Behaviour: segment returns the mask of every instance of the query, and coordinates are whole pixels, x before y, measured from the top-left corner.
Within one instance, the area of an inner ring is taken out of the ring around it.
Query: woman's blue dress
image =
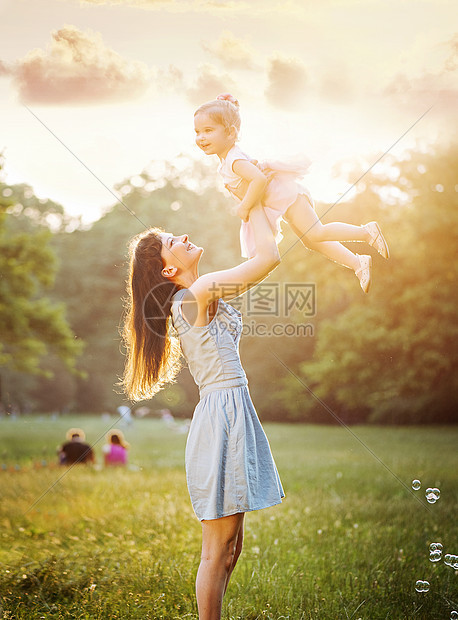
[[[241,313],[220,299],[217,310],[211,322],[204,326],[191,326],[184,318],[181,309],[182,299],[187,289],[182,289],[173,296],[172,311],[172,320],[179,337],[182,350],[190,371],[200,391],[200,401],[195,409],[187,440],[185,461],[187,483],[194,511],[200,520],[214,519],[238,513],[261,509],[280,503],[284,494],[268,441],[259,420],[250,397],[246,376],[241,364],[238,349],[242,326]]]

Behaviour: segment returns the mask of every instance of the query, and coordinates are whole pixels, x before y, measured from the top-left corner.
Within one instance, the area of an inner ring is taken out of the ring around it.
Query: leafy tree
[[[158,179],[145,172],[142,176],[123,181],[118,188],[124,204],[118,203],[87,230],[80,229],[70,233],[62,232],[54,236],[54,245],[61,262],[56,284],[56,292],[66,303],[70,322],[75,333],[87,344],[77,366],[87,375],[78,381],[74,407],[78,410],[93,411],[114,410],[125,398],[113,388],[121,375],[124,360],[120,350],[120,326],[127,273],[127,246],[130,239],[147,227],[154,226],[180,233],[188,233],[196,244],[206,248],[204,263],[212,269],[234,263],[238,254],[238,223],[228,215],[228,225],[221,227],[221,221],[227,200],[213,187],[205,187],[200,193],[191,188],[194,168],[185,168],[178,179],[176,169],[169,167]],[[197,391],[188,372],[184,370],[178,383],[160,393],[153,402],[156,408],[171,406],[177,413],[190,414],[190,402],[196,402]]]
[[[402,161],[394,162],[390,177],[378,175],[367,180],[357,199],[358,204],[377,192],[382,205],[382,196],[394,196],[395,200],[381,219],[392,249],[392,257],[386,264],[374,259],[374,286],[368,298],[349,304],[339,315],[321,320],[313,358],[295,367],[302,381],[346,420],[398,423],[449,422],[457,420],[456,409],[458,397],[458,328],[456,316],[458,267],[454,258],[458,240],[458,197],[456,179],[458,148],[454,146],[425,153],[413,151]],[[305,395],[305,411],[313,417],[319,409],[298,381],[288,377],[283,392],[285,407],[297,401],[299,394]]]
[[[278,285],[280,307],[285,307],[286,284],[307,283],[316,286],[316,315],[307,317],[296,307],[288,315],[252,316],[244,312],[245,325],[263,325],[267,332],[276,324],[311,326],[313,331],[305,336],[243,335],[241,353],[255,404],[262,418],[330,423],[336,421],[309,390],[346,422],[402,423],[456,420],[457,383],[456,266],[453,258],[457,239],[457,196],[454,175],[457,165],[457,147],[425,153],[414,151],[403,161],[392,160],[390,168],[381,173],[366,175],[352,200],[329,209],[330,205],[317,205],[325,221],[340,220],[357,224],[374,219],[380,220],[391,247],[392,257],[387,262],[374,253],[374,281],[370,295],[364,296],[353,273],[304,248],[285,225],[281,264],[264,284]],[[228,267],[239,261],[238,220],[227,213],[232,201],[223,194],[208,166],[183,160],[174,165],[154,163],[140,175],[124,181],[117,186],[124,204],[118,203],[89,228],[77,227],[52,203],[33,202],[26,185],[14,188],[17,213],[9,219],[11,231],[44,234],[58,258],[59,268],[53,290],[48,291],[55,303],[65,303],[68,320],[77,339],[86,343],[76,368],[85,376],[72,376],[51,352],[42,359],[42,367],[54,373],[54,378],[32,382],[29,375],[15,375],[15,384],[42,408],[62,408],[57,401],[78,411],[114,410],[125,398],[114,389],[123,365],[119,331],[127,270],[127,245],[131,237],[151,225],[177,233],[188,233],[196,244],[203,246],[202,272]],[[178,415],[190,415],[197,400],[197,390],[185,367],[175,384],[160,392],[149,405],[156,409],[170,407]],[[17,205],[24,204],[29,195],[31,212]],[[366,252],[366,246],[352,245],[355,252]],[[42,231],[52,225],[55,234]],[[242,311],[249,301],[245,295]]]
[[[57,267],[55,256],[50,246],[51,233],[42,227],[35,228],[30,223],[21,230],[16,219],[18,212],[23,210],[15,199],[15,190],[0,182],[0,369],[34,375],[50,376],[51,372],[43,366],[43,360],[48,352],[52,352],[68,368],[73,371],[76,357],[81,349],[81,344],[75,340],[65,317],[65,308],[63,304],[54,303],[44,294],[52,288]],[[7,385],[3,388],[10,394],[6,398],[14,398]]]

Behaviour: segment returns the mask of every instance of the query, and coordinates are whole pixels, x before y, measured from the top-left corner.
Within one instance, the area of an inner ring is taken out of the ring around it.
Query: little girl
[[[225,186],[240,203],[237,212],[242,221],[240,233],[242,256],[249,258],[255,255],[254,233],[249,218],[250,209],[260,200],[268,220],[279,241],[281,237],[280,224],[282,218],[286,220],[305,247],[319,252],[328,258],[353,270],[358,278],[363,291],[367,293],[370,287],[372,260],[371,256],[355,254],[338,242],[347,241],[365,241],[375,248],[385,259],[389,257],[388,247],[378,224],[374,222],[359,226],[338,222],[322,224],[315,212],[313,200],[308,190],[298,184],[295,180],[305,174],[307,167],[284,164],[277,162],[266,162],[259,164],[242,152],[236,144],[241,124],[238,101],[231,94],[224,94],[198,108],[194,115],[196,143],[207,155],[217,154],[221,162],[218,170],[224,181]]]
[[[116,465],[127,465],[127,452],[129,448],[129,444],[125,439],[121,430],[113,429],[107,433],[106,437],[107,443],[103,446],[102,450],[104,454],[104,460],[105,466]]]

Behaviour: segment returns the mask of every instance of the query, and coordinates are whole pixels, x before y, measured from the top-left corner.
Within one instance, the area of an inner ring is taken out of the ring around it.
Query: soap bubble
[[[429,581],[417,580],[415,587],[416,591],[421,593],[428,592],[430,587]]]
[[[431,562],[437,562],[441,560],[443,547],[441,543],[432,542],[429,547],[430,553],[430,558],[429,558]]]
[[[421,484],[420,480],[416,479],[412,481],[412,488],[415,490],[419,490],[421,488]]]
[[[458,556],[453,554],[446,554],[444,558],[444,563],[449,566],[455,569],[458,569]]]
[[[430,558],[429,558],[431,562],[437,562],[441,560],[442,552],[441,550],[433,550],[435,551],[430,551]]]
[[[437,488],[427,488],[425,492],[425,496],[428,502],[432,504],[436,502],[440,497],[440,490]]]
[[[458,620],[458,611],[451,611],[450,618],[450,620]]]

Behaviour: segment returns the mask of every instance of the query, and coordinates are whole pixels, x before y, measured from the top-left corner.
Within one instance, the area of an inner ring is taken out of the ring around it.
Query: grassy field
[[[445,553],[458,554],[458,428],[384,428],[352,427],[357,439],[342,427],[265,425],[287,496],[282,505],[247,515],[245,548],[225,599],[224,619],[356,620],[399,619],[449,620],[451,610],[458,610],[458,573],[442,562],[429,562],[429,543],[442,542]],[[183,470],[185,435],[171,431],[160,420],[139,420],[124,431],[130,444],[130,469],[107,469],[80,466],[67,470],[48,465],[55,462],[55,451],[70,426],[83,427],[91,444],[102,437],[112,422],[94,417],[53,419],[47,418],[0,419],[0,619],[68,618],[91,619],[111,618],[197,619],[193,585],[200,554],[200,526],[189,503]],[[440,487],[441,499],[431,506],[424,499],[425,487]],[[419,579],[430,581],[430,591],[417,594],[414,583]],[[421,479],[422,489],[414,493],[409,486],[414,478]],[[102,439],[95,449],[100,464]]]

